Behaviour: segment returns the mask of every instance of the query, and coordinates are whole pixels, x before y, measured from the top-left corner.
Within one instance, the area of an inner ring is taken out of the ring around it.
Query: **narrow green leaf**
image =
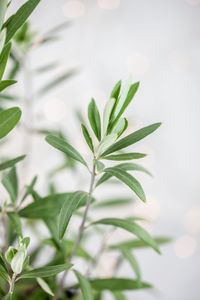
[[[121,250],[123,257],[128,261],[132,268],[135,273],[137,281],[138,281],[138,286],[141,282],[141,273],[139,265],[135,257],[127,248],[123,247]]]
[[[7,2],[9,1],[5,0],[1,0],[0,3],[0,30],[1,30],[3,25],[6,12],[7,8]]]
[[[40,2],[42,0],[29,0],[19,8],[17,12],[8,19],[4,25],[4,29],[5,27],[7,30],[7,34],[6,43],[9,42],[14,35],[20,27],[24,24],[31,14],[36,7]]]
[[[52,218],[59,214],[62,206],[65,201],[68,202],[68,201],[71,197],[73,193],[60,193],[62,194],[57,194],[42,198],[28,205],[24,208],[19,211],[19,214],[21,217],[33,219],[48,218]]]
[[[86,199],[87,199],[88,195],[87,193],[80,191],[76,192],[75,192],[72,197],[67,200],[69,201],[65,201],[62,207],[60,212],[58,224],[59,228],[59,238],[62,239],[65,233],[67,227],[72,216],[72,215],[80,203]]]
[[[37,280],[38,283],[41,288],[48,294],[53,297],[54,295],[54,294],[51,289],[49,285],[46,283],[48,282],[46,282],[41,278],[38,277]]]
[[[139,87],[139,82],[135,82],[137,83],[132,84],[129,89],[128,92],[128,93],[122,105],[122,107],[121,107],[119,112],[116,117],[112,126],[113,129],[114,126],[118,121],[124,112],[125,110],[132,100],[137,91]]]
[[[130,249],[140,249],[149,247],[150,246],[143,241],[142,240],[138,240],[134,239],[135,240],[130,240],[123,242],[111,245],[109,247],[111,250],[125,248],[123,247]],[[171,242],[171,239],[166,237],[155,237],[154,240],[158,245],[162,245],[167,244]]]
[[[48,135],[46,138],[46,140],[50,145],[66,154],[75,160],[79,161],[81,163],[86,166],[87,166],[86,162],[76,149],[70,145],[67,141],[59,137],[52,135]]]
[[[143,172],[149,175],[149,176],[153,176],[152,175],[147,169],[142,166],[138,164],[132,163],[124,163],[114,166],[116,167],[126,171],[128,170],[129,171],[138,171]],[[113,176],[110,174],[106,173],[97,181],[96,186],[98,186],[104,182],[110,179]]]
[[[11,47],[11,43],[8,43],[3,49],[3,50],[0,55],[0,81],[1,81],[6,67],[7,63],[10,53]]]
[[[83,300],[92,300],[94,299],[91,286],[89,282],[86,277],[85,277],[80,273],[78,271],[74,271],[77,278],[79,282],[80,287],[82,292]]]
[[[29,185],[26,186],[26,190],[21,200],[22,203],[32,192],[33,192],[35,184],[36,184],[38,177],[36,176],[34,176]]]
[[[112,168],[108,168],[103,171],[108,174],[115,177],[124,183],[131,188],[140,199],[144,202],[146,201],[146,197],[142,187],[138,181],[131,175],[122,169],[121,169],[118,167],[114,167]]]
[[[135,280],[127,278],[103,278],[101,279],[94,279],[90,281],[91,284],[94,289],[99,291],[104,290],[116,291],[131,290],[135,290],[148,288],[152,288],[152,285],[148,284],[150,283],[142,282],[141,286],[138,286],[138,284],[137,280]]]
[[[103,117],[103,134],[104,136],[107,132],[107,130],[109,126],[111,115],[116,100],[114,98],[110,98],[112,99],[109,99],[105,107]]]
[[[90,136],[90,135],[85,125],[83,124],[81,124],[82,132],[86,142],[88,145],[92,152],[94,152],[94,148],[93,144],[92,139]]]
[[[14,165],[23,160],[26,156],[27,155],[22,155],[24,156],[19,156],[13,159],[5,161],[0,163],[0,171],[13,167]]]
[[[43,267],[29,271],[23,273],[19,278],[20,279],[28,279],[40,277],[43,278],[54,276],[72,267],[72,265],[70,264],[61,264],[63,265],[47,266]]]
[[[37,92],[38,95],[42,95],[43,96],[59,85],[61,84],[72,77],[77,74],[78,71],[75,69],[71,69],[73,70],[68,70],[59,76],[55,78],[48,83]]]
[[[13,231],[14,231],[18,234],[17,235],[22,237],[23,236],[22,233],[22,228],[21,221],[18,214],[16,213],[10,212],[9,211],[8,216],[11,222]]]
[[[132,153],[127,153],[112,155],[106,156],[102,158],[105,160],[109,160],[120,161],[127,160],[138,159],[142,158],[146,156],[146,154],[134,152],[130,152]]]
[[[118,291],[119,292],[113,292],[113,294],[116,300],[126,300],[126,298],[124,294]]]
[[[0,92],[1,92],[7,88],[8,87],[16,83],[16,81],[14,80],[4,80],[0,82]]]
[[[94,100],[95,99],[92,99],[88,107],[88,118],[92,129],[94,133],[99,141],[101,140],[101,124],[100,115],[96,104]]]
[[[5,44],[6,36],[6,29],[2,29],[4,30],[0,31],[0,56],[1,54]]]
[[[153,238],[151,237],[149,233],[140,226],[133,221],[126,220],[122,219],[114,218],[107,218],[105,219],[101,219],[91,224],[92,225],[98,224],[109,225],[115,226],[123,229],[137,236],[138,238],[151,247],[157,252],[160,254],[160,251],[157,244]]]
[[[5,281],[9,282],[10,278],[8,273],[6,269],[0,264],[0,277],[2,277]]]
[[[111,93],[110,98],[113,98],[117,100],[119,97],[120,92],[121,88],[121,80],[117,82],[114,87]]]
[[[150,125],[139,130],[134,132],[131,134],[123,138],[107,149],[102,155],[102,157],[114,152],[118,151],[131,145],[137,142],[154,132],[161,124],[162,123],[157,123]]]
[[[96,208],[99,209],[111,208],[112,209],[115,207],[119,207],[127,205],[130,205],[133,201],[133,199],[129,198],[131,199],[128,199],[124,198],[126,199],[121,198],[115,199],[116,198],[112,199],[109,199],[101,201],[98,201],[93,204],[93,208],[96,209]]]
[[[10,196],[11,201],[14,203],[16,202],[18,194],[18,180],[17,176],[16,169],[14,166],[6,175],[6,176],[3,177],[2,182],[3,185],[7,191]]]

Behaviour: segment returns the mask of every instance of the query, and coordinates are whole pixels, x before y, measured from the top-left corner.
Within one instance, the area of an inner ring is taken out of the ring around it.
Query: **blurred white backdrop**
[[[136,254],[142,266],[144,279],[154,284],[156,288],[154,291],[137,292],[129,299],[142,300],[164,299],[169,300],[198,300],[200,293],[199,279],[200,271],[198,264],[200,257],[200,187],[199,183],[200,173],[200,143],[199,139],[200,117],[200,87],[199,83],[200,69],[200,0],[88,0],[82,1],[68,0],[42,0],[32,19],[34,29],[43,32],[66,20],[71,20],[71,25],[61,35],[60,41],[33,53],[30,62],[33,67],[41,66],[50,61],[60,60],[60,70],[76,66],[80,70],[79,74],[65,84],[61,86],[43,100],[35,99],[34,108],[38,116],[38,122],[65,129],[82,152],[86,151],[81,135],[80,129],[74,121],[74,110],[78,107],[85,113],[87,104],[92,96],[97,100],[99,106],[103,107],[113,85],[118,79],[126,79],[131,75],[133,79],[141,81],[140,89],[128,113],[128,118],[134,128],[162,120],[163,124],[156,134],[147,139],[137,148],[150,154],[144,162],[154,173],[154,180],[141,177],[149,200],[147,206],[141,205],[134,211],[148,216],[154,223],[151,229],[154,234],[166,235],[174,238],[174,242],[169,246],[165,246],[161,258],[148,249]],[[40,173],[40,188],[45,184],[44,171],[53,166],[58,155],[40,138],[35,138],[32,151],[33,163],[30,174]],[[66,177],[59,182],[62,191],[72,185],[72,177]],[[34,83],[35,88],[43,84],[37,78]],[[17,0],[13,2],[13,7],[22,1]],[[20,149],[20,142],[15,145]],[[127,272],[131,272],[127,265]]]

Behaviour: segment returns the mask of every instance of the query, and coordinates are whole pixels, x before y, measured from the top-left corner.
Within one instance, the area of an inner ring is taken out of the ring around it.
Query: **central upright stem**
[[[82,239],[88,214],[90,206],[92,200],[92,196],[94,188],[95,176],[96,175],[95,170],[95,161],[93,161],[93,166],[91,174],[90,184],[87,201],[86,207],[84,213],[81,224],[79,228],[79,230],[78,235],[73,248],[71,255],[69,259],[69,262],[71,262],[74,256],[76,256],[78,249],[79,246]],[[68,270],[66,270],[66,271],[63,275],[60,286],[61,286],[62,291],[64,288],[64,284],[66,277],[68,273]]]

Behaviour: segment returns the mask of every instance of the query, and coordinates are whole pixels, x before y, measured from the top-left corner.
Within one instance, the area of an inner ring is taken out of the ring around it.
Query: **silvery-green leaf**
[[[10,264],[13,258],[17,252],[17,249],[12,246],[10,246],[5,253],[5,257],[6,261]]]
[[[117,105],[114,112],[114,118],[116,118],[120,110],[123,105],[127,95],[130,88],[132,79],[129,77],[126,81],[122,82],[121,89],[121,94]]]
[[[113,108],[116,100],[114,98],[110,98],[112,99],[109,99],[105,107],[103,115],[103,135],[105,135],[106,134],[110,119]]]
[[[37,279],[36,279],[41,288],[48,294],[53,297],[54,295],[54,294],[50,287],[47,283],[47,282],[43,280],[44,279],[38,277]]]
[[[13,258],[11,262],[11,266],[12,270],[15,274],[20,274],[22,272],[25,259],[26,259],[26,255],[27,255],[25,247],[21,247],[17,252]]]
[[[113,144],[116,140],[118,136],[116,133],[112,133],[104,137],[99,145],[98,149],[97,150],[97,156],[101,156],[102,153],[106,151],[109,147],[113,145]]]
[[[112,133],[116,133],[119,137],[124,131],[126,127],[127,129],[127,120],[125,118],[121,118],[116,124],[112,130]]]

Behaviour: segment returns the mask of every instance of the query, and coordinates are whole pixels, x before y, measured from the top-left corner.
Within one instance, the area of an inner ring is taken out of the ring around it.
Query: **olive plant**
[[[132,291],[152,288],[151,284],[143,280],[139,264],[134,253],[141,248],[150,247],[160,255],[160,246],[170,240],[164,237],[152,237],[139,223],[144,220],[139,216],[129,214],[126,218],[112,217],[107,217],[96,219],[96,211],[114,209],[130,204],[132,199],[121,197],[99,200],[98,193],[98,187],[108,184],[114,180],[125,185],[137,199],[146,202],[146,196],[142,186],[135,176],[138,171],[151,175],[147,169],[134,161],[144,158],[146,154],[134,152],[129,148],[158,129],[160,123],[152,124],[127,135],[128,121],[124,116],[126,110],[133,99],[139,87],[139,82],[125,85],[119,80],[112,90],[102,114],[93,98],[88,105],[88,123],[84,120],[79,126],[88,149],[87,159],[66,138],[62,132],[45,129],[39,131],[48,134],[45,141],[63,154],[65,161],[63,168],[80,164],[90,177],[87,190],[70,190],[60,193],[57,188],[55,182],[51,183],[48,175],[46,179],[50,192],[44,196],[37,190],[37,177],[33,177],[32,181],[21,189],[17,165],[26,158],[29,153],[5,160],[0,160],[1,183],[7,194],[0,208],[0,219],[3,233],[1,237],[0,264],[0,299],[42,299],[66,299],[101,300],[106,299],[105,292],[109,292],[112,299],[121,300],[128,299],[125,291]],[[6,67],[10,54],[14,66],[9,73],[11,79],[23,64],[23,56],[18,57],[10,42],[21,45],[26,54],[33,43],[34,35],[31,34],[27,20],[41,0],[29,0],[20,7],[15,14],[5,20],[5,16],[10,4],[7,0],[0,0],[0,87],[1,99],[10,97],[4,92],[17,81],[10,79],[4,79]],[[2,141],[17,125],[21,116],[21,111],[19,107],[6,108],[2,107],[0,113],[0,137]],[[112,276],[98,277],[97,268],[102,255],[107,252],[117,252],[116,262],[112,272]],[[24,236],[25,227],[30,225],[32,229],[42,226],[41,221],[46,227],[49,233],[48,238],[40,229],[40,234],[36,233],[37,244],[34,249],[30,247],[32,236]],[[108,243],[107,236],[111,236],[116,229],[121,229],[128,232],[132,238],[121,242]],[[36,267],[46,246],[53,248],[53,255],[48,257],[48,262],[40,267]],[[129,262],[135,276],[123,277],[116,275],[119,269],[123,270],[123,262]],[[99,240],[99,249],[91,249],[86,245],[93,242],[94,238]],[[73,233],[69,225],[76,216],[81,224],[73,229]],[[60,79],[53,81],[55,85],[69,77],[69,73],[65,73]],[[42,93],[47,92],[53,83],[42,88]],[[85,262],[83,270],[79,264],[78,258]]]

